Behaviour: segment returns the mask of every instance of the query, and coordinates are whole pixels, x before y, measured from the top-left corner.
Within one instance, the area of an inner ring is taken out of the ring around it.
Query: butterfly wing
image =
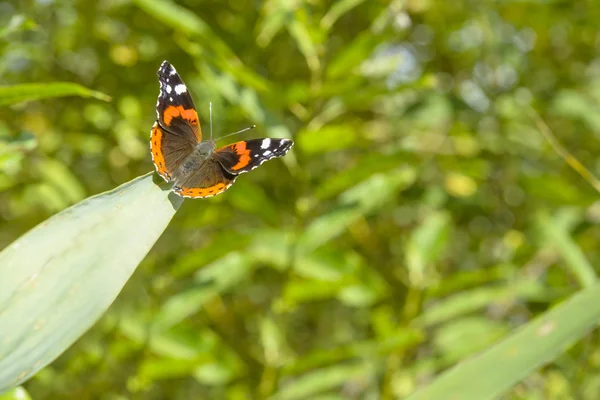
[[[236,179],[235,175],[228,173],[213,156],[200,165],[198,169],[180,181],[178,180],[173,188],[174,192],[183,197],[194,198],[202,198],[211,197],[221,193],[228,189]]]
[[[164,60],[157,73],[159,78],[160,88],[156,109],[158,119],[151,130],[151,150],[154,163],[158,173],[167,181],[171,181],[174,173],[186,157],[192,153],[195,147],[202,140],[202,135],[198,116],[192,99],[185,84],[173,66]]]
[[[237,142],[220,148],[215,151],[214,156],[225,170],[232,175],[238,175],[245,172],[251,171],[270,159],[280,157],[286,154],[293,145],[293,141],[289,139],[276,139],[264,138]]]

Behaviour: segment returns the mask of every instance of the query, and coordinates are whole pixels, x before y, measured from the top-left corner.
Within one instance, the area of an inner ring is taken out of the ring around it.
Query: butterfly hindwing
[[[173,189],[177,194],[183,197],[194,198],[201,198],[212,197],[225,191],[232,185],[236,178],[236,176],[229,173],[221,167],[222,166],[212,157],[207,160],[194,172],[180,182],[177,182]]]
[[[279,139],[264,138],[260,139],[255,139],[237,142],[220,148],[215,151],[214,156],[226,171],[234,175],[238,175],[256,168],[266,161],[285,155],[293,145],[293,141],[288,139]]]
[[[194,151],[194,145],[188,141],[182,140],[180,136],[175,135],[164,129],[156,121],[152,128],[151,135],[151,148],[152,158],[155,165],[156,169],[160,176],[168,182],[172,180],[174,173],[188,156]]]

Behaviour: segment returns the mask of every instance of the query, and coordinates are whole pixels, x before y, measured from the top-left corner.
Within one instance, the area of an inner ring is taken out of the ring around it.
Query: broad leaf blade
[[[111,97],[103,93],[86,88],[78,84],[70,82],[54,82],[50,83],[27,83],[8,86],[0,87],[0,106],[4,106],[24,102],[56,97],[75,96],[90,98],[94,98],[105,101],[110,101]]]
[[[89,328],[93,325],[114,300],[125,283],[159,237],[182,202],[181,198],[154,183],[150,173],[110,191],[90,198],[52,217],[18,239],[0,253],[0,392],[24,381],[55,359]]]

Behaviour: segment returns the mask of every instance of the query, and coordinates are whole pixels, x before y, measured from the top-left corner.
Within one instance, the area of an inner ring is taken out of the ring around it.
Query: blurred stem
[[[555,151],[567,164],[593,187],[596,191],[600,192],[600,181],[580,162],[561,144],[553,134],[548,126],[536,111],[532,108],[528,108],[527,111],[530,117],[534,122],[539,130]]]
[[[263,372],[258,389],[259,397],[261,399],[267,399],[273,395],[276,389],[277,385],[278,377],[278,373],[277,369],[269,366],[264,368]]]

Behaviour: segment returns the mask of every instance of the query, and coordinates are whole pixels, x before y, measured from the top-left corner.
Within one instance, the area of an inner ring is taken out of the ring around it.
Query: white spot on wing
[[[176,94],[180,95],[181,94],[186,92],[187,90],[185,84],[180,84],[176,85],[174,89],[175,89]]]
[[[171,66],[169,74],[171,75],[175,75],[177,72],[175,68],[171,65],[170,68]]]
[[[264,139],[263,139],[261,146],[261,149],[266,149],[270,146],[271,140],[268,138]]]
[[[267,156],[271,154],[272,152],[269,150],[265,150],[263,154],[263,155]]]
[[[169,92],[169,95],[172,91],[172,87],[170,85],[166,85],[166,90],[168,94]]]

